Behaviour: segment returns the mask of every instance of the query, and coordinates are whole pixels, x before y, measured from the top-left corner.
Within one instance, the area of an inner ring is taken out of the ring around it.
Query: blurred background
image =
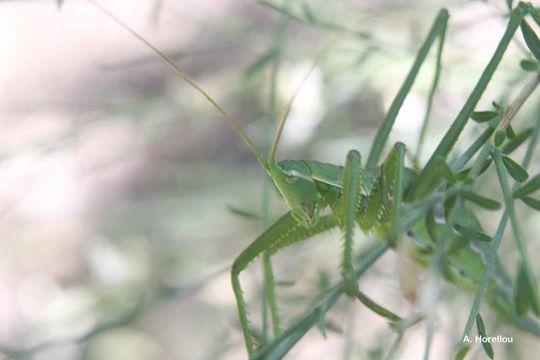
[[[264,176],[253,155],[215,109],[144,46],[87,1],[66,0],[60,10],[54,1],[4,1],[0,1],[0,312],[0,350],[4,354],[18,353],[25,359],[145,360],[150,359],[244,359],[245,355],[228,269],[235,257],[263,230]],[[102,0],[103,5],[169,55],[241,124],[256,145],[266,152],[273,133],[271,101],[274,96],[280,114],[318,54],[329,42],[333,44],[302,88],[292,110],[278,155],[280,159],[312,159],[343,165],[347,151],[356,148],[366,157],[374,134],[440,8],[447,7],[451,14],[443,58],[443,70],[421,159],[425,161],[465,101],[494,50],[506,25],[506,1],[430,1],[308,0],[304,1],[192,0]],[[342,298],[327,316],[330,327],[326,337],[313,328],[286,357],[290,359],[379,359],[395,338],[385,321],[355,302]],[[332,232],[278,253],[273,259],[279,286],[278,301],[285,324],[301,314],[322,289],[339,280],[341,234]],[[473,295],[442,283],[442,298],[434,312],[436,328],[431,355],[437,359],[450,358],[465,324]],[[414,156],[435,63],[434,48],[400,114],[390,141],[403,141]],[[387,254],[361,279],[360,286],[369,295],[403,316],[415,310],[399,291],[397,255]],[[477,109],[487,110],[494,99],[506,105],[532,76],[519,68],[519,61],[528,55],[518,34]],[[494,345],[501,358],[529,358],[540,350],[539,340],[503,323],[485,306],[482,311],[490,331],[515,337],[512,346]],[[261,325],[261,262],[255,260],[242,277],[254,326]],[[425,344],[426,324],[419,324],[406,333],[399,350],[399,359],[421,359]],[[520,130],[535,121],[540,97],[534,94],[513,123]],[[287,208],[272,187],[268,193],[270,220],[276,220]],[[527,235],[539,233],[539,215],[519,207]],[[511,274],[515,271],[516,250],[508,231],[502,246]],[[493,172],[482,178],[482,192],[500,198]],[[457,155],[483,127],[471,123],[456,150]],[[482,213],[487,234],[492,234],[501,214]],[[540,250],[536,236],[527,237],[533,260]],[[279,58],[277,85],[272,89],[272,63]],[[473,348],[473,358],[486,358],[480,347]],[[530,173],[538,173],[540,159],[536,157]],[[365,246],[369,238],[359,234],[358,247]]]

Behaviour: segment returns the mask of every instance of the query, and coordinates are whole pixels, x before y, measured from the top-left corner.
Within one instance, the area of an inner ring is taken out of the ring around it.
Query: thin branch
[[[327,30],[352,35],[360,39],[367,40],[371,40],[371,35],[368,33],[349,28],[341,24],[330,22],[325,20],[312,18],[313,19],[306,19],[290,11],[290,10],[267,1],[259,1],[259,5],[260,4],[280,13],[285,14],[291,18],[299,22],[304,24],[318,27]],[[365,21],[365,17],[360,20]]]
[[[515,99],[510,105],[499,126],[502,129],[506,129],[510,124],[512,120],[525,102],[538,86],[540,83],[540,72],[529,82],[528,82]]]
[[[317,304],[303,314],[296,322],[253,357],[252,360],[274,360],[281,359],[309,330],[323,319],[326,313],[344,293],[345,284],[343,280],[337,284],[326,292],[326,293]],[[353,271],[354,278],[357,279],[390,248],[387,242],[383,243],[379,242],[372,247],[360,261]]]
[[[489,280],[493,273],[497,257],[499,247],[510,216],[506,209],[499,222],[499,225],[493,238],[491,248],[489,249],[486,268],[472,306],[466,325],[462,334],[462,342],[460,348],[460,349],[466,346],[467,344],[463,339],[471,333],[476,317],[479,312],[482,300],[484,296]],[[540,133],[540,116],[536,122],[535,130],[529,143],[526,154],[522,162],[522,165],[526,170],[529,165],[533,154],[537,144]],[[528,325],[526,324],[522,325],[517,323],[515,324],[521,327]],[[516,182],[514,185],[514,189],[520,184]]]

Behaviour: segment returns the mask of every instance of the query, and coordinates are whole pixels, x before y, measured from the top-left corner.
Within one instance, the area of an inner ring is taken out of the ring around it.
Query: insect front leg
[[[344,233],[344,244],[342,262],[342,275],[344,279],[344,291],[349,297],[358,299],[363,304],[376,313],[392,321],[399,321],[401,318],[389,310],[378,304],[362,292],[360,290],[358,284],[353,275],[353,238],[354,230],[357,220],[357,215],[361,194],[361,183],[362,175],[360,154],[355,150],[348,152],[344,173],[343,185],[342,206],[341,213],[337,212],[342,218],[340,224]]]
[[[263,253],[273,254],[279,250],[289,245],[303,241],[316,235],[333,228],[338,224],[333,216],[324,216],[320,218],[316,225],[310,228],[306,228],[296,221],[289,212],[282,217],[254,241],[237,257],[232,266],[231,275],[232,286],[236,299],[240,323],[242,328],[245,344],[250,357],[255,353],[255,345],[253,335],[249,325],[247,306],[243,293],[239,278],[240,274],[247,266],[250,262]]]
[[[359,203],[360,197],[361,163],[361,157],[357,150],[353,150],[348,153],[344,171],[343,191],[342,200],[343,208],[342,210],[343,218],[340,224],[344,234],[344,244],[342,262],[342,273],[345,283],[345,293],[351,297],[355,297],[358,290],[358,286],[352,275],[353,269],[353,237],[354,231],[356,210]]]

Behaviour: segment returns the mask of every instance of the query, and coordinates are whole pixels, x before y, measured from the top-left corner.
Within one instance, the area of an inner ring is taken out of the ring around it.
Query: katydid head
[[[319,203],[321,198],[315,182],[311,176],[311,172],[307,164],[302,161],[285,160],[278,163],[271,163],[269,169],[268,173],[284,199],[290,207],[292,216],[301,224],[307,228],[313,225],[319,220]]]
[[[275,157],[280,137],[289,112],[301,86],[315,68],[316,64],[326,51],[326,47],[318,56],[309,72],[305,76],[289,103],[286,111],[279,123],[268,161],[265,157],[229,114],[203,89],[168,56],[154,46],[130,27],[124,23],[94,0],[90,0],[95,6],[150,48],[153,52],[167,64],[181,77],[210,102],[225,119],[230,126],[238,135],[256,157],[261,165],[272,179],[282,195],[291,208],[292,215],[298,222],[307,227],[311,225],[318,220],[318,204],[320,197],[307,165],[300,161],[283,161],[276,164]]]
[[[327,50],[326,47],[317,57],[309,71],[303,78],[289,102],[285,111],[278,124],[267,164],[265,168],[268,174],[291,209],[291,213],[295,220],[305,227],[313,226],[319,220],[319,204],[321,197],[319,193],[315,182],[311,175],[311,171],[306,163],[302,161],[294,161],[288,160],[276,162],[275,157],[283,129],[295,99],[299,92],[302,86],[316,67],[319,60]]]

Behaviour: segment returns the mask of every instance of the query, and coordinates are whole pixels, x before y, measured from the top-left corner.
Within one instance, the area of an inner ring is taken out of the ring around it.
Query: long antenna
[[[304,77],[296,89],[293,95],[289,101],[286,109],[284,113],[279,122],[273,142],[269,158],[269,163],[274,163],[278,145],[283,131],[284,126],[294,103],[295,99],[299,93],[302,87],[310,76],[318,64],[321,59],[327,52],[333,43],[333,41],[327,44],[318,54],[309,70]]]
[[[240,127],[226,111],[185,72],[168,56],[153,45],[141,35],[96,1],[94,0],[87,0],[91,3],[120,26],[130,33],[149,48],[163,61],[168,65],[180,76],[202,95],[221,113],[232,128],[243,140],[265,169],[268,168],[268,163],[265,158]]]

